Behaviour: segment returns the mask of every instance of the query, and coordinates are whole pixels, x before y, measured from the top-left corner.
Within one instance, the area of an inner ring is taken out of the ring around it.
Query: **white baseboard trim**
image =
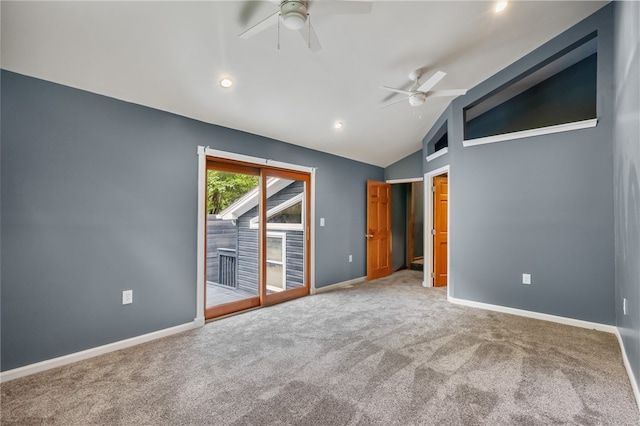
[[[325,286],[315,289],[315,294],[316,294],[343,287],[349,286],[366,280],[366,276],[362,276],[364,277],[361,277],[342,282],[329,285]]]
[[[640,411],[640,389],[632,370],[630,362],[626,353],[624,343],[621,335],[618,328],[616,328],[615,334],[618,340],[622,354],[624,366],[625,366],[631,385],[639,411]]]
[[[453,303],[482,309],[505,313],[542,320],[583,328],[606,332],[614,334],[618,331],[615,326],[558,316],[502,306],[472,301],[464,299],[460,299],[450,296],[449,295],[448,300]]]
[[[87,359],[154,340],[193,329],[198,327],[197,319],[192,322],[172,327],[123,340],[100,346],[43,361],[6,371],[0,373],[0,384],[15,379]]]

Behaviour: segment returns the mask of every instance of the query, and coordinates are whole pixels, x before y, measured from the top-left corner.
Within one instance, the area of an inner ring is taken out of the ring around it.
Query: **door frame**
[[[202,326],[205,322],[205,294],[204,285],[206,278],[206,262],[205,258],[206,248],[206,189],[207,157],[213,157],[261,166],[308,173],[310,177],[310,187],[311,193],[309,218],[310,216],[310,241],[308,253],[309,259],[309,294],[315,294],[315,250],[314,246],[315,236],[315,178],[316,168],[234,153],[212,149],[204,146],[197,146],[198,175],[197,234],[197,245],[196,302],[196,315],[194,321],[195,326]]]
[[[425,264],[423,282],[423,287],[433,287],[433,280],[432,276],[434,269],[433,254],[434,256],[433,237],[431,234],[434,224],[434,210],[433,193],[431,189],[434,185],[434,177],[447,173],[449,178],[448,183],[447,231],[448,235],[447,248],[447,297],[449,298],[452,284],[450,271],[451,259],[451,230],[452,226],[451,221],[451,176],[450,165],[447,165],[428,172],[424,174],[425,219],[424,235],[425,241]]]

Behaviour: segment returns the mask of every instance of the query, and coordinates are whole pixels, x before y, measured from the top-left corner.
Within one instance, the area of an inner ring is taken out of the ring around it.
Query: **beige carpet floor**
[[[215,321],[202,328],[1,384],[1,425],[454,425],[539,425],[562,424],[601,425],[640,425],[640,418],[615,335],[455,305],[447,302],[445,290],[421,288],[421,272],[401,271],[388,278],[335,290]]]

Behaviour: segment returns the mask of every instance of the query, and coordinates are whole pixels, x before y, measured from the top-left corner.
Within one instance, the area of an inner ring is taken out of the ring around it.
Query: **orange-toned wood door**
[[[434,226],[433,239],[434,257],[433,261],[434,269],[434,287],[447,286],[448,264],[447,254],[448,234],[448,225],[447,221],[448,215],[448,177],[444,176],[438,176],[433,179],[434,188],[434,219],[433,228]]]
[[[367,279],[370,280],[386,276],[391,274],[391,185],[383,182],[371,181],[367,181],[367,188]]]

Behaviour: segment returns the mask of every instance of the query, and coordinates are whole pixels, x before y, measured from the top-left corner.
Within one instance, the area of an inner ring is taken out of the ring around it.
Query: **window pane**
[[[279,237],[267,237],[267,261],[272,261],[281,262],[283,261],[282,256],[282,244],[283,240]]]
[[[267,223],[285,223],[302,224],[302,202],[299,202],[275,214],[268,218]]]
[[[281,265],[271,263],[267,263],[267,285],[275,288],[284,289],[283,282],[283,266]]]

